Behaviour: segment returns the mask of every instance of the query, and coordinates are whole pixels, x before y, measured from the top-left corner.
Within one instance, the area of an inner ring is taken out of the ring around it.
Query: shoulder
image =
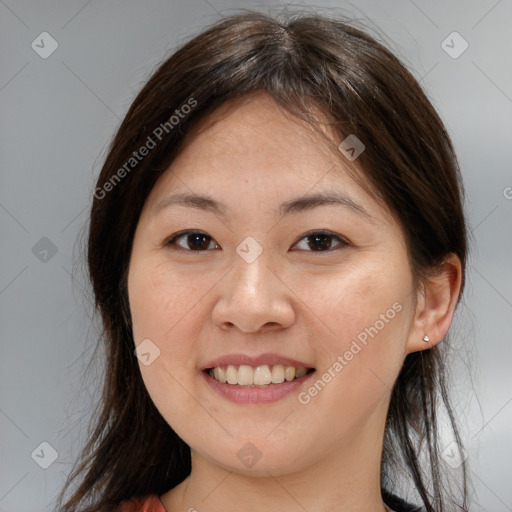
[[[395,495],[390,493],[386,493],[384,500],[388,507],[392,510],[396,512],[425,512],[424,508],[420,506],[414,505]]]
[[[404,506],[399,506],[393,509],[396,512],[426,512],[424,507],[406,503],[405,502]]]
[[[167,512],[164,508],[157,494],[152,494],[144,496],[138,497],[134,497],[128,500],[125,500],[121,502],[115,512]]]

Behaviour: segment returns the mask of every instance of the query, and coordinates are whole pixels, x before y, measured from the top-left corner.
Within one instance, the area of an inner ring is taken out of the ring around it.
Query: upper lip
[[[267,353],[256,356],[249,356],[245,354],[228,354],[215,359],[202,366],[201,370],[205,370],[221,366],[236,365],[247,365],[255,367],[265,365],[275,365],[292,366],[298,368],[303,367],[308,369],[313,367],[306,363],[274,353]]]

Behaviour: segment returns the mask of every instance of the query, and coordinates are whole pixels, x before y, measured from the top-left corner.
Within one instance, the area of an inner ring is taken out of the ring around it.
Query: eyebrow
[[[280,206],[279,210],[280,216],[285,216],[289,214],[306,212],[321,206],[330,205],[340,205],[348,208],[372,221],[372,218],[364,208],[349,197],[341,193],[328,191],[284,201]],[[152,215],[156,215],[161,211],[173,205],[180,205],[205,211],[209,211],[225,219],[229,219],[230,213],[229,208],[224,204],[206,196],[201,196],[196,194],[178,193],[164,198],[155,205],[152,210]]]

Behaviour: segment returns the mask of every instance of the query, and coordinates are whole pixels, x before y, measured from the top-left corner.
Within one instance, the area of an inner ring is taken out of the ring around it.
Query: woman
[[[466,463],[460,457],[460,491],[449,493],[436,420],[440,405],[447,411],[456,448],[461,445],[443,374],[447,334],[463,289],[467,244],[461,180],[452,144],[437,114],[416,81],[395,56],[367,34],[343,22],[319,16],[293,16],[277,20],[262,14],[251,13],[225,18],[183,46],[154,73],[131,106],[111,146],[96,186],[90,220],[88,263],[97,305],[102,315],[107,359],[102,408],[93,434],[68,484],[81,477],[81,483],[61,511],[175,512],[179,510],[436,511],[467,510]]]

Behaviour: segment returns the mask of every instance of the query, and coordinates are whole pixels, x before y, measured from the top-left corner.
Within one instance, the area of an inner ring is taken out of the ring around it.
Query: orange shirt
[[[157,494],[153,494],[141,497],[137,497],[127,500],[122,501],[118,508],[115,512],[167,512],[163,506]]]

